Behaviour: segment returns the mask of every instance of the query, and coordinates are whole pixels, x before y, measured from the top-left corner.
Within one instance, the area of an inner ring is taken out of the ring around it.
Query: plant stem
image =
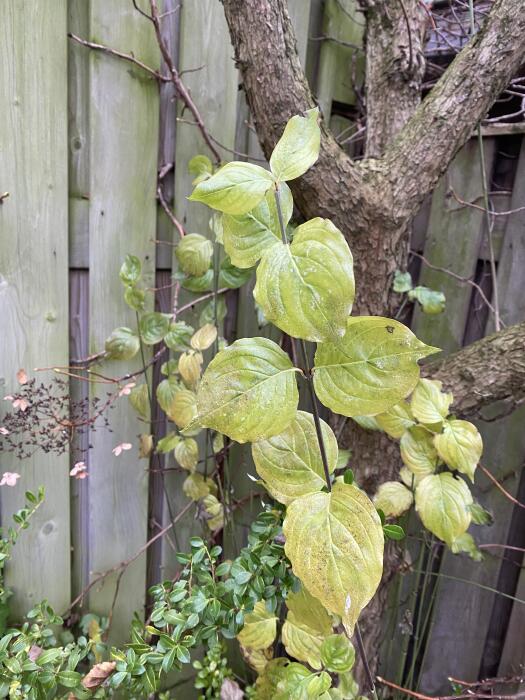
[[[356,623],[355,632],[355,636],[359,653],[362,661],[369,686],[370,691],[374,700],[378,700],[374,681],[369,664],[368,663],[360,630],[358,623]]]
[[[283,244],[288,245],[288,240],[286,234],[282,212],[279,189],[278,191],[277,187],[274,191],[275,201],[276,199],[276,205],[281,234]]]
[[[314,390],[311,371],[309,364],[305,341],[301,339],[301,347],[305,370],[305,375],[309,390],[312,406],[315,427],[324,470],[325,478],[329,493],[332,489],[329,468],[319,414],[318,400]]]

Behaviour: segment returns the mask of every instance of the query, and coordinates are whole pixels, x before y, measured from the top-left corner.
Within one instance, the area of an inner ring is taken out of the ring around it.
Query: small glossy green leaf
[[[467,421],[452,419],[445,422],[443,433],[435,436],[434,443],[439,455],[448,466],[465,474],[473,481],[475,471],[483,450],[483,444],[481,436],[475,426]]]
[[[330,493],[320,492],[294,500],[287,508],[283,529],[286,538],[285,551],[292,564],[293,570],[307,590],[322,603],[327,610],[340,616],[348,633],[352,634],[355,623],[361,611],[371,599],[380,582],[383,565],[383,533],[380,519],[375,508],[364,492],[353,485],[336,482]]]
[[[409,509],[413,502],[413,496],[410,490],[400,482],[394,481],[381,483],[373,499],[376,508],[381,509],[386,517],[390,516],[397,517],[401,515]]]
[[[231,261],[229,257],[225,257],[221,264],[219,274],[219,287],[226,287],[230,289],[236,289],[242,286],[249,280],[253,273],[253,269],[242,269],[234,265]]]
[[[407,431],[402,437],[400,443],[400,449],[402,460],[409,470],[417,476],[421,478],[430,475],[435,472],[439,459],[437,451],[434,444],[434,436],[421,426],[415,426]]]
[[[170,315],[157,312],[150,312],[141,317],[139,325],[139,331],[143,342],[147,345],[153,345],[160,342],[168,332],[170,325]]]
[[[298,392],[295,377],[296,370],[285,352],[273,341],[263,338],[246,338],[237,341],[217,354],[204,373],[197,396],[198,420],[201,425],[218,431],[239,442],[254,441],[267,438],[282,432],[295,418],[298,400]]]
[[[466,482],[447,472],[425,477],[416,487],[415,500],[416,509],[425,527],[451,547],[457,538],[466,533],[471,521],[470,507],[474,501]]]
[[[413,415],[419,421],[424,424],[433,425],[442,423],[449,413],[450,406],[453,401],[453,394],[442,392],[442,383],[438,380],[420,379],[413,392],[410,403]]]
[[[401,272],[400,270],[396,270],[394,276],[393,287],[393,291],[399,293],[405,293],[410,291],[413,287],[412,280],[411,276],[409,272]]]
[[[405,533],[402,527],[398,525],[394,524],[387,524],[383,526],[383,531],[386,538],[392,540],[399,541],[405,538]]]
[[[281,241],[280,227],[276,205],[275,192],[272,187],[255,208],[245,214],[236,216],[224,214],[223,219],[223,227],[224,247],[233,264],[240,268],[251,268],[272,245]],[[279,187],[280,201],[284,227],[290,221],[293,210],[293,201],[291,191],[284,181]]]
[[[255,207],[274,183],[272,174],[260,166],[245,162],[234,161],[225,165],[209,178],[197,185],[189,198],[190,200],[204,203],[212,208],[228,214],[244,214]]]
[[[169,452],[174,449],[178,442],[180,438],[176,433],[172,432],[167,435],[159,440],[157,444],[157,452],[161,453],[165,453]]]
[[[124,285],[135,286],[140,279],[142,271],[142,265],[140,260],[138,257],[131,255],[127,255],[120,269],[119,276]]]
[[[303,224],[296,229],[291,245],[277,243],[266,251],[257,270],[257,280],[253,295],[269,321],[291,336],[318,342],[335,339],[345,334],[347,317],[351,312],[355,289],[354,284],[352,255],[341,232],[327,219],[316,218]]]
[[[414,388],[419,378],[418,360],[438,350],[424,344],[407,328],[396,320],[379,317],[356,317],[348,319],[345,337],[333,342],[320,344],[315,355],[314,384],[318,396],[322,403],[335,412],[348,416],[376,415],[386,411],[406,397]]]
[[[306,111],[304,116],[296,115],[289,120],[281,137],[274,149],[270,159],[270,168],[279,181],[293,180],[306,172],[318,159],[320,146],[319,109],[315,108]]]
[[[197,233],[191,233],[184,236],[178,244],[175,250],[175,254],[181,270],[187,274],[197,278],[204,275],[209,268],[213,254],[213,243],[202,235]]]
[[[331,686],[331,677],[325,672],[315,674],[301,664],[292,661],[285,669],[284,676],[278,681],[276,692],[272,700],[325,700],[327,691]]]
[[[127,360],[131,359],[136,355],[140,348],[140,341],[137,335],[131,329],[124,327],[119,327],[112,332],[105,342],[105,349],[108,354],[108,359],[121,360]]]
[[[264,481],[264,485],[273,497],[281,503],[287,504],[298,497],[320,491],[326,482],[313,416],[303,411],[298,411],[295,418],[284,431],[270,438],[256,442],[252,446],[252,454],[258,474]],[[337,462],[338,448],[334,433],[325,421],[320,421],[330,473],[334,471]]]
[[[190,341],[194,331],[193,327],[181,321],[170,324],[168,332],[165,336],[164,339],[165,344],[172,350],[178,352],[182,352],[186,350],[190,347]]]
[[[416,300],[421,306],[423,312],[430,315],[434,315],[442,313],[445,308],[446,300],[445,296],[442,292],[434,290],[422,286],[418,286],[408,292],[408,298],[413,301]]]
[[[346,635],[340,634],[334,634],[327,637],[323,642],[321,648],[321,659],[324,667],[329,671],[335,673],[345,673],[351,670],[355,661],[355,650],[353,645]]]

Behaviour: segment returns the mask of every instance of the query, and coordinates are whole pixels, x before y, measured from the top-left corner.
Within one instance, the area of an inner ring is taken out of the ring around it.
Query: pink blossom
[[[75,463],[69,474],[77,479],[85,479],[88,475],[87,467],[83,461]]]
[[[28,382],[28,378],[27,374],[24,369],[20,369],[17,373],[17,379],[19,383],[19,384],[23,385],[27,383]]]
[[[17,480],[20,478],[20,474],[16,473],[9,472],[5,472],[2,477],[0,481],[0,486],[5,485],[12,487],[16,485]]]
[[[3,435],[8,435],[9,433],[9,432],[4,426],[0,427],[0,434]]]
[[[29,403],[26,399],[22,398],[18,398],[13,401],[13,404],[12,404],[14,408],[18,408],[23,412],[25,412],[29,405]]]
[[[124,450],[129,450],[133,447],[131,443],[122,443],[118,445],[112,450],[112,451],[115,456],[119,456]]]
[[[127,384],[119,391],[119,397],[126,396],[130,394],[132,389],[136,386],[136,382],[131,382]]]

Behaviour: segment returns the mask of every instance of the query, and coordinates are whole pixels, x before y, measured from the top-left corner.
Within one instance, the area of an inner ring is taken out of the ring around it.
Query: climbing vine
[[[248,544],[234,560],[226,560],[212,538],[192,537],[190,551],[177,557],[182,569],[175,579],[152,587],[153,608],[146,623],[134,620],[126,648],[101,651],[99,634],[86,633],[59,646],[52,629],[64,622],[45,602],[33,609],[22,627],[7,630],[0,641],[0,697],[39,699],[57,697],[106,697],[119,690],[137,698],[159,692],[166,674],[190,663],[193,650],[206,647],[205,661],[195,661],[201,697],[217,697],[225,682],[241,691],[224,657],[223,639],[237,639],[246,662],[259,674],[245,693],[256,700],[294,698],[354,698],[360,695],[351,673],[355,657],[352,635],[359,641],[358,617],[375,593],[382,576],[384,537],[401,538],[404,531],[392,521],[414,505],[425,527],[453,550],[479,556],[468,529],[471,522],[483,522],[488,515],[474,502],[464,475],[472,481],[483,446],[475,426],[449,415],[453,397],[443,391],[439,382],[421,379],[418,362],[438,350],[423,343],[402,323],[390,318],[350,316],[355,290],[352,255],[343,235],[328,219],[317,218],[292,226],[293,198],[287,182],[304,174],[318,159],[320,136],[317,109],[291,118],[270,159],[270,170],[245,162],[230,162],[216,170],[205,156],[196,156],[189,165],[195,180],[191,200],[211,207],[215,244],[199,233],[184,234],[175,249],[180,271],[174,278],[175,303],[179,287],[211,297],[202,309],[197,330],[180,319],[176,302],[172,314],[146,311],[140,259],[129,254],[120,269],[125,301],[137,314],[137,328],[119,327],[111,333],[98,360],[129,360],[141,353],[143,369],[110,382],[117,385],[107,403],[127,396],[146,426],[151,422],[151,390],[147,381],[143,347],[163,343],[152,360],[162,362],[156,398],[173,427],[158,443],[147,431],[141,437],[141,454],[170,453],[187,473],[183,492],[201,507],[210,532],[218,532],[224,526],[225,504],[216,468],[204,473],[197,469],[211,446],[214,456],[224,455],[230,441],[249,443],[261,483],[274,499],[251,525]],[[399,440],[404,466],[399,481],[382,483],[372,500],[356,483],[331,427],[320,418],[320,405]],[[242,338],[229,345],[217,335],[226,311],[220,290],[236,288],[248,280],[257,264],[254,296],[261,316],[291,338],[291,354],[267,337]],[[299,408],[298,379],[308,384],[312,414]],[[213,357],[205,369],[204,353],[211,348]],[[196,438],[204,431],[204,456]],[[309,343],[317,343],[312,364]],[[221,244],[226,254],[218,264]]]

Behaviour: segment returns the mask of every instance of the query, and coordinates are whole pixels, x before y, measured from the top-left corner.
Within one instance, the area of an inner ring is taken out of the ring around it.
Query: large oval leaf
[[[265,253],[257,270],[257,280],[253,295],[269,321],[291,336],[313,341],[332,340],[344,335],[346,328],[346,321],[351,311],[355,291],[354,284],[352,255],[341,232],[327,219],[316,218],[297,227],[291,246],[281,243],[273,246]]]
[[[461,478],[455,478],[452,474],[445,472],[424,478],[417,486],[415,496],[415,506],[424,525],[428,530],[452,547],[455,540],[465,533],[471,522],[470,505],[474,502],[471,493],[466,483]]]
[[[244,338],[219,352],[211,362],[203,375],[197,396],[198,420],[201,425],[218,431],[239,442],[255,441],[273,436],[283,431],[295,417],[298,403],[298,391],[294,374],[297,370],[293,366],[287,354],[274,342],[265,338]]]
[[[421,478],[434,473],[439,461],[438,454],[434,445],[434,436],[422,426],[414,426],[404,433],[400,442],[400,451],[403,462],[412,473]]]
[[[380,317],[356,317],[347,319],[347,329],[344,337],[334,342],[320,344],[315,355],[314,382],[316,392],[323,404],[333,411],[350,417],[383,413],[407,396],[414,389],[419,377],[418,360],[439,350],[420,342],[411,331],[398,321]]]
[[[276,145],[270,159],[270,168],[278,180],[292,180],[302,175],[317,161],[320,147],[320,129],[318,124],[319,114],[318,107],[306,111],[305,116],[297,115],[291,118],[288,122],[282,136]]]
[[[191,233],[184,236],[180,241],[175,249],[175,254],[181,270],[189,275],[197,277],[204,275],[209,268],[213,253],[213,243],[202,235],[197,233]]]
[[[381,578],[383,563],[383,531],[379,516],[374,506],[365,493],[353,485],[336,482],[331,493],[320,492],[294,500],[287,508],[283,529],[286,538],[285,551],[292,564],[293,571],[299,577],[306,589],[330,611],[340,616],[348,633],[352,634],[354,625],[361,611],[374,595]]]
[[[313,416],[303,411],[298,411],[296,417],[282,433],[267,439],[252,444],[252,453],[256,468],[270,494],[281,503],[288,504],[295,498],[320,491],[326,482]],[[330,473],[334,470],[337,464],[338,448],[334,433],[325,422],[320,421]]]
[[[245,162],[233,161],[220,168],[215,175],[198,184],[189,198],[193,201],[199,201],[217,210],[230,214],[243,214],[254,208],[261,200],[274,182],[272,174],[260,166]]]
[[[255,208],[243,215],[223,215],[223,237],[225,250],[230,257],[233,264],[240,268],[251,268],[271,246],[281,241],[280,227],[273,187]],[[284,181],[279,188],[281,207],[284,226],[287,225],[292,215],[293,207],[293,201],[291,191]]]
[[[308,593],[303,585],[297,593],[290,593],[286,601],[288,609],[287,616],[282,628],[282,639],[288,654],[299,661],[305,661],[314,669],[322,668],[321,657],[321,646],[325,637],[331,634],[332,628],[332,622],[329,614],[319,601]]]
[[[474,473],[483,451],[483,444],[481,436],[475,426],[467,421],[453,419],[445,422],[443,433],[435,436],[434,443],[439,455],[450,468],[455,469],[469,476],[472,482],[474,478]]]

